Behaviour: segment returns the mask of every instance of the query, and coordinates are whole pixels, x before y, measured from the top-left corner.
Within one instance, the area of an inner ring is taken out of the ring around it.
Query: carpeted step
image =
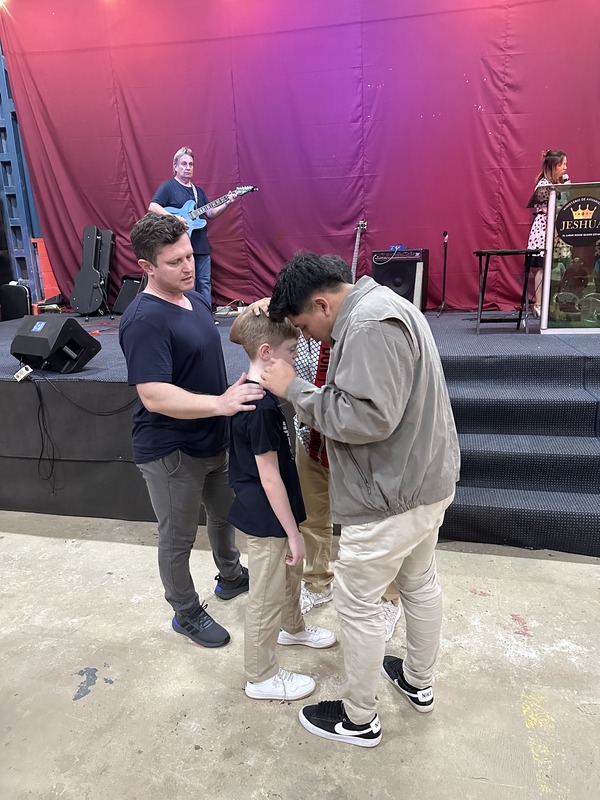
[[[455,501],[447,511],[445,521],[440,532],[440,539],[500,544],[537,549],[547,549],[600,557],[600,496],[586,493],[528,491],[458,485]]]
[[[591,493],[600,494],[600,439],[590,437],[511,435],[479,433],[475,434],[459,434],[462,461],[460,486],[469,486],[509,488],[559,492]]]
[[[515,384],[520,385],[543,384],[569,386],[584,386],[584,377],[589,366],[589,359],[584,355],[573,354],[565,355],[554,353],[533,352],[519,354],[455,355],[442,357],[442,363],[447,381],[479,381],[487,383]]]
[[[491,383],[479,381],[448,381],[448,388],[458,430],[464,433],[482,433],[528,434],[551,436],[555,435],[598,436],[598,400],[582,386],[500,383]]]

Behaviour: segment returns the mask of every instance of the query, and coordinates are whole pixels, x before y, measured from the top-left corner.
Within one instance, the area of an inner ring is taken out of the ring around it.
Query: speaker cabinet
[[[134,300],[137,295],[142,289],[142,276],[137,276],[125,275],[122,279],[121,287],[112,310],[114,314],[123,314],[128,305]]]
[[[13,356],[34,369],[42,369],[66,374],[80,371],[101,349],[101,343],[89,334],[74,318],[58,316],[31,316],[24,317],[12,342],[10,351]]]
[[[428,288],[428,270],[429,252],[426,248],[415,250],[395,250],[373,251],[372,256],[372,278],[382,285],[386,286],[415,305],[422,311],[426,309]]]

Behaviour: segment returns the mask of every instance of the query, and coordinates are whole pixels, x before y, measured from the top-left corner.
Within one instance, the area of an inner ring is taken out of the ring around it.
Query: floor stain
[[[78,689],[73,698],[74,701],[81,699],[90,693],[91,687],[95,685],[97,681],[97,676],[98,670],[95,668],[91,668],[87,667],[80,670],[77,674],[83,677],[84,679],[79,685]]]

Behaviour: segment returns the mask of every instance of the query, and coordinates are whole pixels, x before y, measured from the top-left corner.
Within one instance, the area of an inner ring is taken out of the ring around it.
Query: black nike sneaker
[[[380,743],[382,736],[380,721],[376,713],[369,723],[362,725],[357,725],[351,722],[345,712],[344,706],[341,700],[335,701],[324,701],[317,704],[303,707],[300,711],[299,716],[300,722],[306,730],[322,738],[351,744],[363,747],[374,747]]]

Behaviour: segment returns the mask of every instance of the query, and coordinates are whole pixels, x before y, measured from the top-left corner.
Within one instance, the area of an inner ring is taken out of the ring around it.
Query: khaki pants
[[[244,662],[246,679],[250,682],[260,682],[272,677],[279,671],[279,665],[275,653],[279,629],[295,634],[305,629],[299,601],[301,585],[302,564],[292,568],[285,565],[285,557],[288,551],[288,538],[247,536],[248,565],[250,576],[250,585],[246,608],[244,650]]]
[[[296,463],[302,491],[307,518],[300,526],[305,545],[306,554],[303,578],[306,588],[315,593],[321,593],[332,583],[334,575],[330,568],[330,562],[333,533],[329,497],[329,470],[310,457],[298,439],[296,439]],[[390,601],[397,605],[399,601],[399,592],[393,580],[381,598],[385,601]]]
[[[346,677],[342,697],[347,714],[354,724],[365,724],[371,720],[377,709],[377,688],[385,650],[385,625],[380,606],[381,597],[389,583],[394,580],[399,589],[406,622],[407,646],[404,673],[407,681],[419,689],[431,685],[438,652],[442,618],[442,593],[437,577],[434,553],[445,511],[452,501],[453,496],[441,502],[421,507],[372,523],[342,527],[338,560],[334,563],[334,601],[340,620]]]
[[[303,577],[307,589],[315,593],[321,593],[332,583],[333,573],[330,568],[330,560],[333,534],[329,498],[329,471],[308,455],[301,442],[296,439],[296,463],[302,491],[307,518],[299,527],[304,539],[306,554]]]

